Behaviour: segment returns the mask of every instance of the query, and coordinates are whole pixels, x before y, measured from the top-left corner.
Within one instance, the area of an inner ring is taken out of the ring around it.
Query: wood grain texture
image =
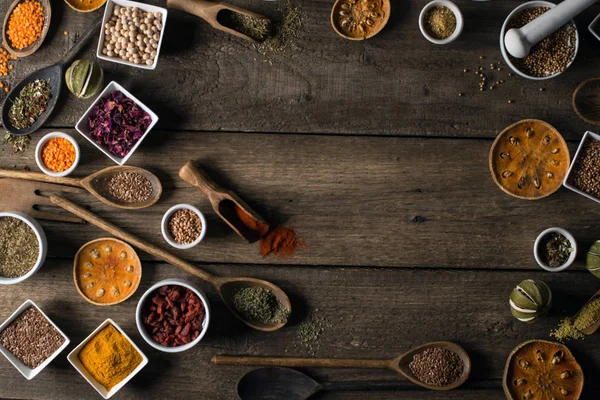
[[[229,314],[211,287],[169,265],[145,262],[141,284],[137,292],[126,302],[112,307],[94,307],[77,294],[72,279],[71,260],[50,260],[30,279],[20,284],[3,288],[1,294],[0,319],[4,319],[28,298],[34,300],[64,331],[72,342],[67,350],[33,381],[26,381],[5,359],[0,359],[0,398],[70,399],[94,398],[94,391],[66,361],[66,354],[107,318],[113,318],[133,339],[150,358],[150,364],[119,393],[114,399],[157,399],[172,398],[174,390],[184,389],[187,396],[201,399],[232,400],[236,381],[253,367],[212,366],[209,359],[216,354],[245,354],[271,356],[390,358],[424,342],[439,340],[456,341],[469,352],[473,363],[471,378],[461,390],[444,398],[502,398],[500,382],[506,358],[517,344],[532,338],[545,338],[562,317],[573,314],[598,287],[598,281],[587,273],[555,274],[537,271],[507,271],[383,270],[315,268],[296,268],[211,265],[207,267],[228,276],[242,273],[274,281],[290,293],[295,311],[289,324],[280,331],[268,334],[251,330]],[[212,317],[207,335],[199,345],[184,353],[167,355],[154,350],[141,339],[134,318],[137,301],[152,284],[163,278],[185,278],[206,292],[212,309]],[[420,399],[443,398],[433,393],[418,390],[390,370],[305,369],[318,382],[339,382],[345,390],[358,389],[359,393],[325,393],[324,399],[378,399],[399,398]],[[532,325],[520,323],[509,314],[508,296],[513,286],[527,278],[545,280],[554,292],[555,306],[549,315]],[[568,346],[580,363],[587,377],[584,399],[593,399],[600,394],[600,386],[593,377],[600,375],[600,336],[595,335],[582,342],[569,342]],[[308,349],[297,339],[298,324],[310,314],[329,320],[332,326]],[[379,390],[390,391],[389,395],[379,395]]]
[[[254,49],[252,43],[215,30],[199,18],[174,10],[170,10],[158,66],[155,71],[140,73],[137,69],[100,60],[108,81],[116,79],[160,116],[159,128],[170,130],[288,132],[385,135],[492,137],[501,129],[521,118],[539,118],[551,123],[568,138],[575,138],[591,127],[579,119],[570,105],[572,93],[580,82],[598,75],[596,60],[598,42],[585,28],[600,10],[597,4],[576,18],[581,38],[579,54],[573,66],[562,76],[542,83],[501,75],[507,82],[494,90],[480,93],[477,76],[463,73],[464,68],[472,69],[500,61],[499,32],[505,17],[521,2],[517,0],[481,2],[459,1],[467,24],[459,40],[447,46],[437,46],[427,42],[418,29],[418,16],[423,4],[414,0],[394,2],[389,25],[374,38],[358,43],[340,38],[329,24],[332,0],[297,0],[306,15],[303,34],[283,53],[264,57]],[[13,82],[34,70],[58,61],[103,9],[84,14],[75,12],[61,1],[53,2],[54,20],[45,44],[25,62],[19,62],[10,77]],[[83,101],[64,95],[48,125],[56,127],[72,127],[93,100]],[[231,0],[233,4],[272,16],[273,3],[248,0]],[[94,42],[81,57],[92,58],[98,44]],[[152,4],[165,6],[165,0],[150,0]]]
[[[339,137],[307,135],[212,134],[157,132],[151,134],[130,161],[153,172],[162,180],[164,194],[154,207],[137,211],[121,210],[106,206],[89,195],[69,196],[78,203],[88,205],[94,213],[160,247],[168,249],[159,229],[163,213],[176,203],[187,203],[197,206],[207,217],[207,235],[201,245],[189,250],[173,252],[201,267],[204,262],[267,264],[356,266],[538,269],[532,250],[535,237],[549,226],[560,226],[569,230],[579,242],[581,256],[575,268],[581,268],[587,248],[600,236],[600,227],[595,223],[600,217],[600,211],[596,203],[563,188],[549,198],[533,202],[515,199],[503,193],[492,181],[487,162],[491,140],[389,138],[385,137]],[[308,246],[299,249],[293,257],[261,257],[257,245],[250,245],[240,238],[213,212],[207,199],[177,176],[178,169],[188,159],[199,160],[218,183],[234,191],[271,224],[295,227]],[[59,223],[43,222],[51,244],[50,256],[71,258],[82,244],[104,233],[91,225],[72,228]],[[81,145],[82,159],[76,177],[83,177],[112,163],[75,132],[69,130]],[[0,167],[29,165],[35,171],[32,149],[22,155],[13,155],[7,146],[0,159]]]

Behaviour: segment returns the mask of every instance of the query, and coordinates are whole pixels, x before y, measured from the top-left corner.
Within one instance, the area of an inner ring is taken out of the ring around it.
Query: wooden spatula
[[[16,211],[26,213],[34,218],[64,222],[79,223],[86,222],[74,216],[66,215],[48,211],[40,211],[35,207],[46,206],[54,206],[50,199],[40,194],[40,192],[56,192],[83,193],[82,189],[66,186],[44,183],[28,181],[10,178],[0,178],[0,211]]]
[[[260,235],[257,231],[253,231],[241,221],[238,211],[244,212],[258,223],[260,227],[264,230],[263,235],[269,228],[268,223],[254,211],[238,196],[233,191],[224,189],[215,183],[208,175],[205,171],[191,161],[187,161],[179,170],[179,175],[182,179],[200,190],[209,200],[216,214],[222,219],[241,237],[251,243],[258,241],[260,239]]]

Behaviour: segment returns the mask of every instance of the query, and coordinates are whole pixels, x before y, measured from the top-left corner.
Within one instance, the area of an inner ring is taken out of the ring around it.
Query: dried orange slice
[[[579,399],[583,389],[584,379],[583,371],[572,354],[566,346],[553,342],[541,340],[532,340],[523,343],[516,347],[508,358],[504,374],[503,385],[506,396],[508,400],[551,399],[560,400]]]
[[[568,171],[570,162],[569,150],[564,139],[556,129],[544,121],[532,119],[526,119],[518,122],[506,128],[498,135],[491,148],[489,158],[489,164],[492,176],[496,184],[505,192],[510,195],[521,199],[534,200],[546,197],[559,189]]]
[[[141,263],[139,257],[132,247],[123,241],[111,238],[102,238],[89,242],[81,247],[75,256],[74,267],[74,279],[77,290],[86,300],[93,304],[105,306],[117,304],[129,298],[138,288],[141,278]]]

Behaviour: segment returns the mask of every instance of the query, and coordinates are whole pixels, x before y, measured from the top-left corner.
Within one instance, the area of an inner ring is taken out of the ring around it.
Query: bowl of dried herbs
[[[544,269],[551,272],[556,272],[564,270],[571,266],[575,260],[577,252],[577,245],[575,239],[569,232],[564,229],[556,227],[552,227],[539,234],[534,245],[534,256],[538,264]]]
[[[43,229],[35,219],[25,214],[16,212],[0,212],[0,284],[15,284],[25,280],[34,274],[41,266],[45,260],[47,248],[47,240]]]

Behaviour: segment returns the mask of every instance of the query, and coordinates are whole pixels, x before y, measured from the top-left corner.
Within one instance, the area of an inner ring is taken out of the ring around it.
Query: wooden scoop
[[[78,193],[83,191],[81,189],[46,183],[32,182],[23,180],[8,178],[0,178],[0,193],[5,194],[0,197],[0,211],[15,211],[27,214],[34,218],[64,222],[79,223],[85,223],[82,219],[72,216],[57,213],[49,211],[39,211],[39,206],[52,206],[54,205],[49,198],[40,194],[40,192],[65,192]]]
[[[54,194],[49,197],[55,205],[59,206],[118,238],[174,266],[211,284],[217,291],[227,307],[235,317],[250,327],[262,331],[274,331],[283,327],[286,323],[279,323],[265,324],[247,320],[237,312],[233,304],[233,299],[237,290],[248,287],[261,287],[272,292],[291,316],[291,304],[288,297],[283,290],[268,281],[243,277],[218,277],[200,269],[180,258],[134,235],[129,233],[76,204],[58,195]]]
[[[44,11],[44,20],[41,32],[37,40],[24,49],[17,49],[13,47],[11,42],[8,37],[7,33],[9,20],[12,13],[17,6],[26,0],[14,0],[6,12],[3,24],[2,37],[2,44],[11,54],[20,58],[26,57],[36,52],[40,47],[48,33],[51,20],[51,5],[49,0],[39,0]]]
[[[221,11],[227,11],[259,19],[269,19],[266,17],[249,11],[223,2],[212,2],[204,0],[167,0],[167,7],[179,10],[199,17],[203,19],[207,22],[214,28],[238,37],[255,42],[256,40],[238,31],[224,25],[216,18]]]
[[[412,349],[406,353],[392,360],[350,359],[315,358],[271,357],[222,356],[218,355],[212,357],[211,362],[216,365],[258,366],[279,367],[322,368],[346,368],[369,369],[389,369],[406,378],[419,386],[432,390],[444,391],[454,389],[462,385],[468,379],[471,369],[471,361],[465,350],[458,345],[451,342],[431,342]],[[412,374],[409,365],[415,355],[421,353],[430,348],[444,348],[457,354],[464,363],[463,372],[459,380],[449,386],[434,386],[421,382]]]
[[[162,186],[160,180],[153,173],[141,168],[129,166],[113,166],[101,170],[82,179],[63,177],[54,177],[37,172],[29,172],[12,170],[0,169],[0,177],[5,177],[22,179],[32,181],[45,182],[82,188],[86,190],[99,200],[108,205],[123,209],[140,209],[148,207],[156,203],[159,199],[162,193]],[[151,182],[153,189],[152,193],[149,199],[143,202],[137,203],[131,203],[123,202],[110,195],[108,184],[111,178],[121,172],[134,172],[144,176]]]
[[[179,169],[179,175],[182,179],[198,189],[208,198],[216,214],[222,219],[241,237],[251,243],[257,242],[260,238],[260,234],[246,226],[240,219],[236,211],[236,207],[247,214],[260,224],[265,234],[269,227],[268,223],[254,211],[238,196],[230,190],[225,190],[214,182],[203,169],[194,165],[192,161],[188,161]]]
[[[581,332],[587,335],[591,335],[595,333],[599,328],[600,330],[600,319],[593,324],[585,329],[582,329]],[[586,305],[600,297],[600,290],[598,290],[590,299],[586,304]],[[576,314],[575,319],[577,316]]]

